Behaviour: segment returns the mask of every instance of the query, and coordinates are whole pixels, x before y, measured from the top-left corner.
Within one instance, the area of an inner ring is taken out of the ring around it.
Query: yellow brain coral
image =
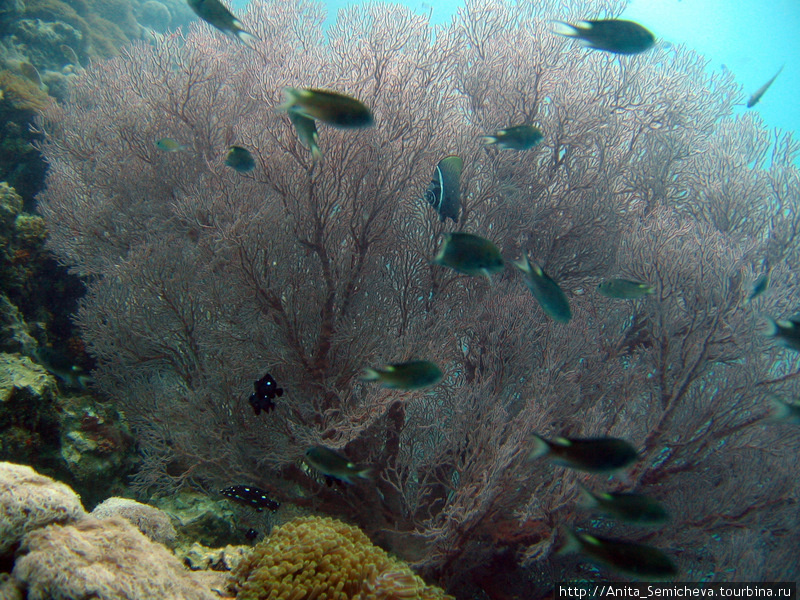
[[[248,558],[242,561],[233,574],[239,585],[237,600],[454,600],[437,587],[429,586],[404,563],[372,544],[367,536],[358,528],[330,518],[301,517],[275,529],[270,537],[258,544]]]

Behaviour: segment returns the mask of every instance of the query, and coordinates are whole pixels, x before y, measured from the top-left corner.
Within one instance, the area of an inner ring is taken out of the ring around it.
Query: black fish
[[[271,511],[276,511],[280,507],[280,503],[269,498],[266,491],[256,487],[241,485],[226,487],[220,491],[221,494],[233,500],[253,508],[258,512],[262,512],[265,507]]]
[[[594,49],[620,54],[638,54],[651,48],[655,43],[655,38],[651,32],[637,23],[631,21],[614,19],[606,20],[588,20],[582,21],[575,25],[563,22],[555,22],[563,29],[554,32],[560,35],[576,38],[585,46]]]
[[[607,565],[619,571],[637,576],[644,579],[663,578],[669,578],[675,576],[678,572],[677,568],[668,556],[659,549],[642,544],[571,531],[568,544],[561,552],[567,552],[576,550],[581,552],[594,561]]]
[[[423,197],[438,213],[441,221],[445,221],[448,217],[457,223],[460,207],[460,177],[463,166],[463,161],[459,156],[451,155],[441,160],[436,167],[431,184]]]
[[[254,410],[256,415],[259,415],[262,410],[268,413],[276,408],[275,404],[271,401],[276,397],[283,396],[283,389],[278,387],[274,378],[268,372],[264,377],[254,383],[254,393],[250,395],[249,402]]]
[[[533,433],[535,448],[528,458],[532,459],[542,456],[549,456],[555,463],[571,468],[584,471],[599,473],[611,471],[623,468],[634,462],[638,457],[638,453],[632,445],[624,440],[610,437],[594,438],[570,438],[560,437],[550,441]]]

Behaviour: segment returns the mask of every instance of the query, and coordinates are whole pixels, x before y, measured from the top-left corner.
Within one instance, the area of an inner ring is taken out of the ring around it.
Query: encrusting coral
[[[301,517],[275,529],[269,537],[257,545],[249,557],[240,563],[233,574],[239,585],[238,600],[311,600],[324,598],[328,600],[380,600],[405,599],[412,600],[453,599],[438,587],[428,585],[403,562],[390,556],[382,549],[373,545],[360,529],[331,518]]]

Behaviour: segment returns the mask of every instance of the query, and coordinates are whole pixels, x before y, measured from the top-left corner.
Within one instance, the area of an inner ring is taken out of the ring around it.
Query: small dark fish
[[[770,329],[766,334],[777,339],[783,346],[792,350],[800,352],[800,320],[793,319],[785,320],[775,320],[769,319]]]
[[[649,50],[655,43],[655,37],[651,32],[637,23],[626,20],[610,19],[608,20],[589,20],[581,21],[574,25],[564,22],[556,21],[557,24],[568,28],[563,30],[553,32],[559,35],[576,38],[586,47],[618,54],[636,54]]]
[[[581,489],[585,498],[584,507],[597,510],[605,514],[627,522],[639,524],[660,524],[669,520],[669,516],[665,509],[656,501],[644,495],[632,493],[593,493],[581,484]]]
[[[268,372],[259,380],[254,382],[254,393],[249,397],[249,402],[253,408],[256,415],[258,416],[262,410],[267,413],[276,408],[272,400],[283,395],[283,389],[277,386],[275,379]]]
[[[642,544],[571,531],[571,537],[567,546],[560,552],[578,551],[595,561],[622,572],[644,578],[664,578],[676,576],[679,571],[668,556],[659,549]]]
[[[316,470],[325,476],[340,480],[350,484],[354,483],[353,478],[369,479],[369,468],[362,468],[357,466],[343,455],[333,450],[323,446],[314,446],[306,451],[305,456],[305,461]]]
[[[483,275],[489,278],[491,274],[501,271],[504,265],[500,250],[490,241],[478,236],[466,233],[455,232],[445,234],[445,240],[438,254],[434,259],[432,263],[452,268],[459,272],[469,275]]]
[[[596,438],[570,438],[560,437],[550,441],[533,433],[535,447],[529,456],[529,460],[544,456],[550,457],[552,461],[557,464],[578,470],[597,473],[617,470],[632,464],[638,457],[638,453],[632,445],[624,440],[610,437]]]
[[[748,304],[768,290],[770,280],[770,272],[768,271],[758,278],[754,284],[752,291],[747,300]]]
[[[445,221],[448,217],[457,223],[460,209],[460,177],[463,166],[463,161],[459,156],[451,155],[442,159],[437,165],[431,182],[423,197],[439,214],[440,221]]]
[[[603,282],[598,286],[598,292],[607,297],[617,299],[638,299],[650,294],[654,294],[654,288],[649,284],[623,279],[611,279]]]
[[[74,389],[86,389],[89,383],[93,381],[92,377],[89,375],[67,355],[53,348],[43,346],[39,346],[31,352],[32,358],[49,372],[60,379],[66,387]]]
[[[369,368],[364,371],[363,379],[367,381],[380,381],[384,387],[395,389],[410,390],[417,390],[435,385],[442,380],[443,374],[440,368],[432,362],[421,360],[416,360],[403,363],[390,364],[382,368]]]
[[[245,531],[244,535],[247,540],[252,541],[256,539],[259,535],[258,531],[252,528],[250,528]]]
[[[525,254],[524,259],[513,264],[522,271],[525,277],[525,283],[546,314],[558,322],[567,323],[571,318],[571,311],[566,296],[556,282],[537,265],[531,263]]]
[[[235,501],[253,508],[258,512],[262,512],[265,508],[273,512],[278,510],[280,503],[269,498],[266,491],[256,487],[241,485],[235,485],[220,490],[221,494]]]
[[[750,108],[757,104],[761,98],[767,90],[775,80],[781,72],[785,65],[782,65],[775,75],[751,95],[746,104],[747,108]]]
[[[251,154],[247,149],[240,146],[231,146],[226,155],[225,164],[238,172],[244,173],[252,171],[255,167],[255,162]]]
[[[542,132],[536,127],[532,125],[521,125],[502,129],[490,136],[485,136],[482,138],[484,145],[496,145],[500,148],[522,151],[530,149],[539,143],[543,138]]]
[[[255,48],[259,38],[243,29],[239,20],[218,0],[187,0],[190,7],[198,16],[209,24],[227,35],[233,36],[246,45],[251,48]]]
[[[318,138],[319,138],[314,119],[305,116],[292,107],[288,112],[289,117],[294,126],[301,144],[308,149],[309,149],[312,155],[312,161],[315,163],[322,159],[322,154],[318,145]]]
[[[373,125],[374,118],[367,106],[355,98],[336,92],[318,89],[299,89],[286,86],[283,90],[285,98],[284,103],[276,108],[280,111],[287,111],[291,109],[308,118],[318,120],[333,126],[341,128],[361,128]]]
[[[158,149],[167,152],[176,152],[186,150],[187,146],[181,144],[175,140],[171,138],[163,138],[156,141],[155,144]]]

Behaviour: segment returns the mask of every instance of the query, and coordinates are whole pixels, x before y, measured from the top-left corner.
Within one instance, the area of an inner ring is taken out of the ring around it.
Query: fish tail
[[[535,434],[533,434],[533,442],[534,446],[529,455],[528,459],[531,460],[542,457],[550,453],[550,447],[546,440]]]
[[[551,29],[552,33],[563,36],[570,37],[580,37],[581,33],[580,28],[565,22],[561,21],[552,21],[553,28]]]
[[[774,395],[770,400],[772,410],[768,416],[768,421],[782,421],[787,419],[791,414],[791,410],[787,403],[776,397]]]
[[[765,332],[765,336],[774,337],[778,336],[780,329],[777,323],[774,319],[767,318],[767,328]]]
[[[362,381],[375,381],[381,379],[380,373],[374,369],[370,368],[366,368],[362,373],[362,378],[361,376]]]
[[[598,506],[598,502],[596,498],[592,492],[581,483],[579,482],[580,497],[579,500],[579,506],[584,509],[593,509]]]
[[[566,539],[565,544],[556,552],[556,556],[578,552],[583,548],[576,534],[572,530],[564,528],[563,534]]]
[[[482,136],[481,139],[484,145],[490,145],[495,144],[498,142],[498,138],[495,136]]]
[[[321,151],[315,141],[312,141],[311,148],[310,147],[312,158],[312,162],[315,163],[323,161],[323,156]]]
[[[522,271],[527,274],[532,272],[532,268],[529,260],[527,254],[523,254],[522,259],[513,263],[514,265]]]
[[[80,388],[85,390],[89,388],[89,386],[94,384],[94,378],[89,375],[77,375],[77,383]]]
[[[287,112],[298,103],[300,92],[295,88],[287,86],[283,88],[284,102],[274,109],[278,112]]]
[[[370,480],[371,478],[371,471],[372,469],[368,467],[363,469],[359,471],[355,474],[355,477],[366,480]]]
[[[234,31],[234,36],[241,42],[250,48],[255,50],[257,45],[261,40],[256,36],[245,30],[241,26],[241,24],[238,20],[233,23]]]

